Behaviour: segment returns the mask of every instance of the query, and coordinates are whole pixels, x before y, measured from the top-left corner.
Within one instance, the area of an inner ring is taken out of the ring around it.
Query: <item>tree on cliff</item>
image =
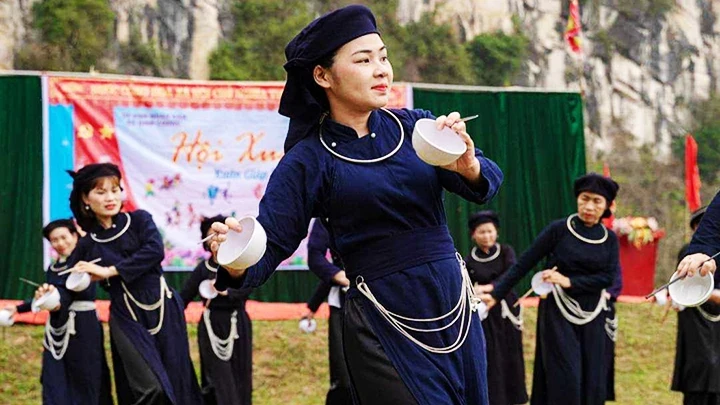
[[[93,66],[97,67],[109,44],[114,20],[114,15],[107,0],[43,0],[33,4],[33,27],[36,31],[36,38],[31,38],[26,46],[18,53],[16,66],[21,69],[69,71],[87,71]]]

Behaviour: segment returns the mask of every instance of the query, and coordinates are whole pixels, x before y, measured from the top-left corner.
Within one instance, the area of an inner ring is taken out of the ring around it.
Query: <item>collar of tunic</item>
[[[566,224],[567,228],[574,237],[584,242],[592,244],[602,244],[608,239],[608,230],[601,222],[591,227],[588,227],[579,219],[578,214],[574,214],[567,217]]]
[[[404,141],[401,142],[403,133],[408,130],[397,123],[397,119],[391,116],[392,112],[383,112],[376,110],[369,115],[368,124],[370,133],[362,137],[358,137],[357,132],[353,129],[326,117],[322,124],[322,134],[323,142],[335,153],[354,160],[384,160],[391,157],[394,151],[399,148]]]
[[[102,228],[98,223],[91,233],[90,231],[90,236],[96,243],[107,243],[117,239],[123,235],[130,228],[131,220],[129,213],[120,213],[113,218],[113,222],[111,227],[107,229]]]
[[[67,263],[68,262],[59,260],[54,263],[50,265],[50,270],[54,272],[59,272],[63,271],[67,269]]]
[[[497,244],[491,248],[489,253],[485,254],[482,250],[474,246],[471,252],[473,259],[481,263],[485,263],[490,262],[498,258],[500,254],[501,250],[500,244]]]
[[[206,269],[213,273],[217,273],[217,272],[219,265],[211,258],[206,260],[205,261],[205,265]]]

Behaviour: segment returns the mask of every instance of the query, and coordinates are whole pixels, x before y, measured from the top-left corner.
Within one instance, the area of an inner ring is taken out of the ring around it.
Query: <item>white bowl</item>
[[[220,245],[217,254],[217,260],[220,265],[237,270],[243,270],[257,263],[265,253],[267,241],[267,236],[265,231],[259,222],[254,217],[245,217],[238,220],[242,228],[242,232],[229,231],[227,235],[227,240]]]
[[[707,301],[711,295],[714,288],[714,280],[713,276],[710,272],[706,276],[702,276],[698,273],[692,277],[688,277],[669,286],[668,289],[670,297],[676,303],[686,307],[693,307],[701,305]],[[671,277],[671,281],[677,277],[677,272]]]
[[[417,121],[414,128],[412,139],[412,145],[420,159],[429,164],[435,166],[445,166],[455,161],[466,152],[467,146],[463,140],[456,132],[449,128],[445,127],[441,130],[437,130],[436,121],[431,119],[424,118]]]
[[[199,283],[199,292],[202,297],[206,299],[213,299],[218,296],[218,291],[215,289],[214,284],[215,280],[207,279]]]
[[[87,273],[71,273],[66,280],[65,285],[67,289],[78,292],[84,290],[88,288],[91,282],[91,276]]]
[[[532,278],[531,282],[532,288],[536,295],[540,296],[544,296],[549,294],[549,293],[553,292],[553,283],[544,282],[542,279],[542,272],[537,272]]]
[[[317,327],[317,322],[314,320],[316,319],[312,319],[302,318],[299,323],[299,327],[303,332],[307,333],[311,333],[315,331]]]
[[[46,293],[39,298],[33,301],[32,306],[33,306],[41,310],[51,310],[57,307],[60,303],[60,292],[55,288],[52,292]]]
[[[10,311],[6,310],[2,309],[4,310],[0,310],[0,326],[12,326],[14,322],[14,318]]]
[[[485,320],[488,317],[489,313],[486,303],[481,301],[481,302],[477,304],[477,313],[481,321]]]

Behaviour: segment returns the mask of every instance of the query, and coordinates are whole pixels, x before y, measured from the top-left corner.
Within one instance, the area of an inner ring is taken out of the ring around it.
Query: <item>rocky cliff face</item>
[[[720,2],[708,0],[678,0],[673,3],[650,0],[628,2],[605,0],[585,1],[582,9],[584,54],[580,57],[570,54],[562,36],[567,19],[567,0],[468,0],[428,1],[402,0],[399,11],[401,19],[417,19],[424,11],[435,10],[440,19],[457,24],[464,38],[469,39],[483,32],[498,30],[509,32],[513,30],[513,15],[532,42],[532,56],[518,85],[556,89],[568,88],[583,91],[586,104],[586,124],[590,132],[596,136],[588,137],[590,152],[609,151],[614,144],[631,135],[630,144],[634,146],[651,145],[659,158],[667,158],[670,152],[670,137],[687,132],[689,123],[688,104],[693,101],[706,98],[717,89],[720,63],[714,56],[719,51],[718,20]],[[668,3],[672,6],[668,12],[662,9]]]
[[[517,23],[532,41],[531,57],[522,76],[516,80],[520,86],[583,90],[586,102],[586,120],[589,150],[594,153],[610,150],[614,144],[629,137],[631,146],[651,145],[661,159],[670,154],[670,136],[685,133],[688,125],[688,103],[708,97],[718,86],[720,62],[713,57],[720,49],[718,18],[720,0],[676,0],[669,11],[661,8],[668,0],[587,0],[583,2],[584,54],[578,57],[569,53],[562,36],[567,19],[567,0],[399,0],[398,19],[403,22],[417,20],[425,12],[435,12],[438,21],[454,23],[463,39],[468,40],[481,33],[499,30],[511,32]],[[209,73],[207,58],[219,41],[231,32],[233,23],[230,11],[231,0],[110,0],[111,5],[116,14],[115,30],[117,43],[127,43],[133,30],[138,30],[142,39],[154,44],[172,56],[172,71],[179,77],[206,79]],[[0,0],[0,69],[13,68],[13,56],[22,46],[30,25],[30,12],[33,0]]]

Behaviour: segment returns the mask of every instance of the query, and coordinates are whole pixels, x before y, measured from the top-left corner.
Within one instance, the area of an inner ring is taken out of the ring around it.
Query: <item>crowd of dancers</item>
[[[43,230],[61,258],[47,270],[47,281],[35,294],[58,290],[62,299],[46,324],[42,379],[45,404],[112,404],[108,368],[103,347],[103,330],[93,310],[97,284],[110,293],[109,331],[117,402],[121,404],[249,404],[252,396],[252,328],[244,306],[250,291],[264,283],[306,236],[312,219],[317,218],[309,243],[310,266],[323,281],[307,317],[327,294],[331,307],[329,344],[331,376],[328,404],[518,404],[527,402],[522,351],[522,317],[511,289],[538,264],[543,264],[542,281],[552,284],[552,292],[540,300],[531,405],[595,405],[614,398],[612,356],[617,324],[613,309],[619,281],[618,239],[600,221],[609,215],[619,187],[613,180],[593,173],[574,180],[577,211],[548,225],[518,259],[510,245],[497,243],[500,220],[496,213],[484,211],[472,216],[468,228],[475,245],[466,259],[457,253],[446,223],[442,193],[450,191],[473,203],[484,204],[497,195],[503,181],[502,170],[476,147],[457,111],[437,117],[425,110],[386,109],[394,73],[372,12],[362,5],[341,8],[312,21],[286,47],[287,80],[279,110],[290,119],[284,154],[269,181],[256,218],[267,232],[267,249],[260,262],[244,270],[221,267],[213,257],[231,230],[242,231],[236,218],[213,217],[200,225],[212,257],[198,265],[181,294],[169,287],[162,276],[163,240],[149,212],[122,210],[121,173],[113,163],[90,164],[74,172],[70,206],[76,222],[87,234],[80,238],[73,221],[54,221]],[[409,136],[420,118],[434,118],[438,128],[450,128],[466,143],[467,151],[454,162],[438,168],[419,160]],[[679,344],[684,350],[673,388],[693,393],[712,385],[692,404],[717,404],[720,381],[714,367],[703,366],[701,379],[691,352],[692,339],[715,336],[681,330]],[[679,268],[688,273],[714,271],[715,262],[702,262],[720,248],[720,202],[713,201]],[[183,310],[206,279],[212,279],[220,295],[206,303],[198,334],[201,357],[202,388],[191,361]],[[64,288],[66,271],[90,274],[94,283],[79,293]],[[696,329],[706,320],[689,311],[685,323]],[[482,302],[490,310],[482,324],[475,312]],[[328,249],[335,260],[325,259]]]

